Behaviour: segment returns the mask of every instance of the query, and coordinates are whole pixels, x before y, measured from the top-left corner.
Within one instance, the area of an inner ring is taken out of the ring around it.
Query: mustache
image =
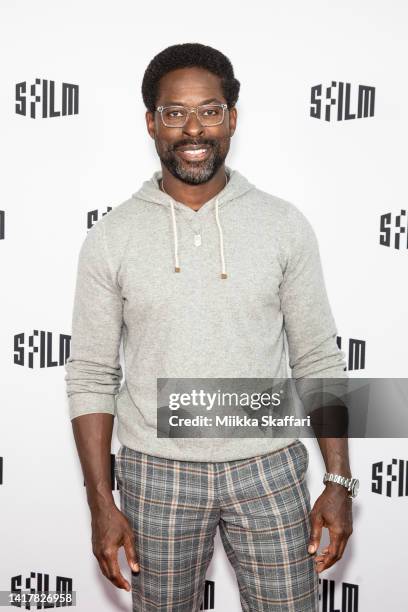
[[[217,144],[215,140],[206,139],[204,140],[194,140],[188,139],[190,140],[181,140],[174,144],[169,146],[168,149],[169,151],[173,151],[180,147],[182,147],[191,145],[196,146],[203,146],[207,145],[208,146],[215,147],[216,145]]]

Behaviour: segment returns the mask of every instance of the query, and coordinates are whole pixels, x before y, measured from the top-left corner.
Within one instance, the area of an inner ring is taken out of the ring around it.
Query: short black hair
[[[147,110],[154,112],[156,107],[156,102],[160,79],[169,72],[176,69],[191,67],[197,67],[205,69],[221,78],[222,89],[229,108],[233,107],[237,102],[241,83],[235,78],[233,67],[229,59],[220,51],[209,46],[198,43],[184,43],[169,46],[156,55],[150,62],[144,74],[142,85],[142,97]]]

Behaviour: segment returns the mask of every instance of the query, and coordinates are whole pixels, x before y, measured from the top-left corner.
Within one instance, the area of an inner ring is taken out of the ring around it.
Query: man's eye
[[[177,110],[168,112],[168,115],[171,117],[182,116],[183,113],[180,111],[175,111]]]
[[[217,111],[213,109],[206,109],[203,113],[203,114],[209,116],[207,115],[213,116],[217,114]]]

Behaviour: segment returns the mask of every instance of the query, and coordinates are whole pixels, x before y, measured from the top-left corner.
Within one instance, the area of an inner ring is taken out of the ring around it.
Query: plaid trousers
[[[130,522],[135,538],[136,555],[140,565],[140,573],[131,573],[133,612],[167,611],[172,612],[197,612],[203,600],[206,571],[213,555],[215,534],[218,525],[223,546],[235,572],[243,611],[318,612],[318,577],[312,556],[307,551],[310,528],[310,494],[304,479],[310,458],[306,446],[298,439],[282,449],[250,458],[225,462],[190,462],[151,456],[122,445],[116,456],[115,473],[119,487],[121,510]]]

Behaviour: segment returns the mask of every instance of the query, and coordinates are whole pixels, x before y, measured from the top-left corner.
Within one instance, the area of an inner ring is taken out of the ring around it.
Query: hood
[[[172,220],[174,252],[174,271],[178,273],[181,272],[178,249],[177,214],[184,214],[194,218],[195,215],[214,214],[219,234],[219,243],[221,266],[220,278],[226,279],[227,275],[224,248],[223,233],[219,213],[219,209],[246,193],[250,190],[256,188],[242,174],[237,171],[225,166],[228,181],[225,186],[217,195],[207,202],[203,204],[199,210],[195,211],[190,207],[175,200],[169,195],[160,189],[159,182],[162,177],[162,170],[156,171],[150,179],[145,181],[140,189],[136,192],[132,194],[133,198],[146,201],[167,208]]]

